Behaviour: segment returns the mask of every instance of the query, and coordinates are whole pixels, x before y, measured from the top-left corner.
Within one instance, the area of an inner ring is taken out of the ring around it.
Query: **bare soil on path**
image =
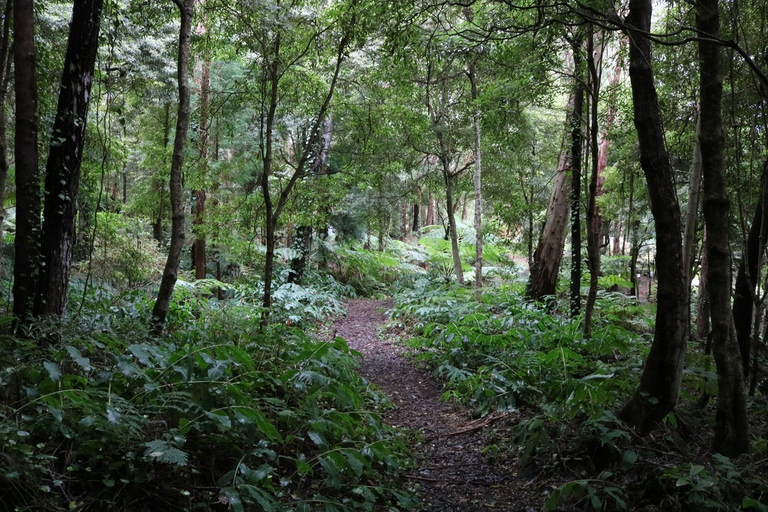
[[[517,458],[510,450],[511,431],[520,417],[518,411],[473,419],[467,410],[442,400],[442,387],[428,371],[420,368],[406,356],[408,349],[392,341],[396,336],[380,329],[388,321],[384,312],[393,306],[393,302],[367,299],[354,299],[347,303],[348,314],[334,323],[335,334],[343,337],[351,347],[363,354],[360,374],[388,396],[394,407],[384,412],[383,419],[387,424],[407,430],[416,463],[407,476],[410,491],[414,489],[420,501],[420,510],[433,512],[468,511],[500,511],[519,512],[538,511],[546,497],[536,475],[528,474],[517,462]]]

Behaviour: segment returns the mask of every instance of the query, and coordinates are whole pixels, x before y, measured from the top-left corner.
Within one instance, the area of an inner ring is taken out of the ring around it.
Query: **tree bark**
[[[702,242],[700,268],[700,278],[698,292],[696,327],[696,336],[698,340],[703,341],[708,339],[710,328],[710,306],[708,280],[708,260],[706,247],[707,231],[705,226],[702,237]]]
[[[443,172],[446,189],[446,201],[449,229],[449,233],[451,244],[451,249],[455,275],[459,284],[464,284],[463,271],[461,263],[458,243],[458,239],[455,215],[455,206],[453,202],[453,184],[455,177],[451,174],[449,170],[444,168]]]
[[[201,183],[207,183],[208,167],[208,157],[210,122],[210,60],[207,55],[202,59],[200,81],[200,123],[198,131],[199,137],[198,157],[199,179]],[[205,187],[201,186],[198,190],[194,190],[195,203],[193,220],[195,235],[195,240],[193,244],[195,279],[204,279],[206,275],[206,262],[205,210],[207,195]]]
[[[600,272],[600,245],[601,221],[596,201],[598,193],[598,182],[601,169],[600,148],[598,144],[598,102],[600,90],[600,78],[599,67],[602,60],[602,48],[596,51],[594,43],[595,33],[590,33],[588,44],[588,71],[590,96],[590,130],[591,168],[586,215],[588,261],[590,276],[589,290],[585,306],[584,329],[585,338],[591,338],[592,330],[592,318],[597,295],[598,279]]]
[[[582,124],[584,97],[584,82],[582,50],[582,40],[578,35],[576,40],[572,42],[574,66],[574,90],[573,117],[571,121],[571,163],[571,193],[570,197],[571,205],[570,211],[571,243],[570,301],[569,308],[570,317],[575,318],[579,316],[581,307],[581,250],[582,246],[580,214],[581,208],[581,179],[583,139]]]
[[[178,275],[178,271],[185,239],[185,218],[182,200],[182,173],[190,113],[189,62],[191,35],[191,26],[194,15],[194,0],[173,0],[179,9],[181,18],[177,67],[177,78],[179,94],[179,102],[169,185],[172,222],[170,247],[157,297],[153,310],[151,332],[155,335],[162,334],[170,302]]]
[[[2,39],[0,43],[0,278],[4,276],[5,270],[2,263],[3,243],[3,226],[6,215],[5,205],[6,189],[9,166],[8,153],[7,126],[7,117],[6,112],[8,88],[12,59],[10,53],[10,27],[13,10],[13,0],[6,0],[4,8],[4,15],[2,23]]]
[[[630,70],[635,125],[638,133],[641,166],[646,177],[657,240],[657,259],[665,263],[658,268],[657,309],[653,342],[637,391],[620,412],[620,417],[629,424],[646,431],[673,410],[679,397],[686,345],[689,301],[682,268],[682,245],[680,212],[669,154],[666,149],[660,110],[651,65],[651,42],[647,35],[651,28],[652,0],[630,0],[627,22],[628,27]]]
[[[307,265],[308,258],[311,251],[312,231],[312,227],[303,225],[296,228],[296,236],[293,245],[293,249],[298,253],[297,257],[291,258],[291,272],[288,277],[288,282],[301,284]]]
[[[702,173],[701,148],[700,134],[701,126],[701,120],[699,115],[696,127],[696,137],[694,145],[693,160],[691,169],[691,173],[683,245],[683,254],[684,256],[683,267],[687,284],[689,287],[692,279],[694,252],[696,247],[696,227],[698,223],[698,216],[699,198],[701,186]]]
[[[760,193],[746,243],[746,249],[743,253],[743,257],[739,264],[735,285],[735,294],[733,300],[733,315],[741,357],[743,373],[745,377],[749,375],[751,353],[750,355],[752,325],[755,302],[755,291],[759,275],[759,269],[762,263],[761,256],[765,250],[768,237],[768,160],[765,160],[761,176]]]
[[[26,323],[33,311],[40,259],[40,223],[41,201],[39,184],[37,134],[37,97],[34,1],[30,0],[14,0],[14,54],[16,115],[14,140],[17,208],[13,295],[13,310],[16,330]]]
[[[81,162],[86,133],[88,109],[96,57],[98,52],[100,24],[103,0],[76,0],[74,3],[56,116],[53,127],[50,150],[46,166],[44,215],[42,237],[42,262],[35,306],[35,315],[62,317],[66,304],[77,216],[77,199],[79,188]]]
[[[479,108],[475,104],[473,112],[473,124],[475,139],[475,164],[473,180],[474,192],[474,224],[476,235],[475,250],[476,248],[475,275],[475,287],[478,291],[483,285],[483,242],[482,219],[483,208],[482,201],[482,189],[481,185],[482,175],[482,152],[481,143],[482,137]],[[476,64],[473,60],[469,66],[469,75],[471,86],[471,94],[473,102],[477,102],[478,96]],[[480,299],[479,291],[476,298]]]
[[[707,254],[709,259],[708,274],[712,327],[712,348],[717,369],[718,397],[713,450],[728,456],[735,456],[748,452],[750,442],[742,368],[731,306],[731,255],[729,237],[729,215],[730,201],[728,197],[724,169],[724,139],[721,110],[722,92],[721,52],[719,44],[704,40],[699,40],[700,75],[700,131],[704,192],[704,212],[707,229]],[[720,30],[719,0],[698,0],[696,4],[696,28],[702,33],[718,38]]]
[[[567,222],[571,205],[568,200],[569,182],[569,151],[566,147],[566,135],[564,135],[562,144],[563,148],[560,154],[547,210],[546,221],[533,255],[533,264],[530,271],[530,277],[526,289],[526,299],[539,302],[545,297],[555,295],[559,269],[562,260],[565,243]],[[572,94],[568,100],[566,108],[568,115],[566,125],[565,134],[570,133],[571,121],[574,99]]]

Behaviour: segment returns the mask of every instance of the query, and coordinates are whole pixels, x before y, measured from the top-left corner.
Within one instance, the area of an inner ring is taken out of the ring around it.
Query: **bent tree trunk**
[[[188,75],[191,34],[191,25],[194,14],[194,0],[173,0],[180,10],[181,20],[177,68],[179,96],[179,101],[170,179],[170,197],[172,221],[170,247],[156,301],[153,309],[151,333],[160,335],[163,329],[177,277],[185,238],[184,215],[182,200],[182,171],[190,112],[190,95]]]
[[[658,269],[657,309],[653,341],[637,391],[620,412],[620,417],[629,424],[647,430],[673,410],[679,397],[688,328],[688,290],[685,284],[682,262],[682,246],[680,213],[669,155],[666,149],[659,105],[651,65],[651,43],[646,34],[650,32],[652,0],[630,0],[630,8],[627,20],[628,25],[630,72],[635,124],[638,135],[641,165],[646,178],[656,233],[658,261],[664,262]]]
[[[72,258],[77,213],[76,209],[83,149],[85,140],[88,109],[95,62],[98,50],[100,21],[104,0],[76,0],[74,4],[57,108],[49,154],[46,166],[44,216],[42,238],[42,261],[34,314],[62,317],[65,308]]]
[[[701,39],[699,43],[701,116],[700,135],[704,192],[704,212],[707,229],[707,253],[709,260],[708,274],[712,327],[712,347],[717,370],[718,394],[714,443],[713,449],[730,457],[748,452],[750,443],[743,380],[742,367],[731,308],[731,256],[729,238],[729,201],[725,179],[723,150],[724,144],[721,109],[722,91],[721,52],[719,44]],[[700,33],[719,36],[719,0],[699,0],[696,4],[696,24]]]

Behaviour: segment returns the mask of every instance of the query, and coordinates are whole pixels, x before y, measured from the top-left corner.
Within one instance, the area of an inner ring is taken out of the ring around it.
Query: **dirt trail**
[[[500,418],[494,416],[473,420],[465,410],[440,400],[442,392],[441,385],[427,372],[415,367],[411,360],[404,357],[404,348],[391,342],[386,336],[378,337],[379,327],[387,321],[383,311],[392,307],[392,302],[356,298],[347,303],[348,314],[333,325],[337,335],[346,339],[350,346],[364,354],[360,374],[378,386],[396,407],[384,413],[384,421],[391,425],[408,429],[414,432],[412,448],[417,464],[408,476],[420,499],[422,511],[504,511],[517,512],[538,511],[543,500],[533,484],[536,476],[524,474],[510,453],[505,453],[512,426],[519,419],[515,411]]]

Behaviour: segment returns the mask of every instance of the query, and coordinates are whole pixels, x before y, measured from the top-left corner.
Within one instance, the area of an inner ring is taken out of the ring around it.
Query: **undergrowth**
[[[380,506],[395,510],[412,507],[412,499],[392,483],[407,460],[404,444],[382,424],[375,410],[384,400],[357,375],[355,355],[342,338],[321,342],[292,324],[308,325],[306,321],[340,308],[339,301],[322,306],[312,300],[312,291],[292,288],[275,296],[286,304],[297,304],[279,315],[278,321],[259,331],[259,310],[251,299],[258,291],[235,286],[229,299],[221,301],[205,297],[211,290],[178,288],[169,317],[168,333],[162,340],[147,337],[151,296],[139,290],[112,297],[102,291],[92,295],[80,316],[65,325],[38,324],[25,340],[7,335],[0,338],[2,401],[0,408],[0,506],[1,510],[240,510],[370,510]]]
[[[693,349],[686,371],[684,402],[652,436],[641,436],[624,425],[615,414],[635,390],[647,354],[653,326],[645,306],[618,292],[600,292],[590,340],[582,335],[582,318],[567,318],[522,300],[522,289],[516,284],[484,289],[479,303],[472,289],[424,277],[397,293],[393,321],[413,334],[409,342],[415,358],[432,369],[444,383],[444,398],[464,403],[478,416],[526,408],[500,450],[530,469],[532,475],[553,482],[542,510],[767,510],[768,481],[764,478],[766,443],[757,442],[755,456],[737,461],[707,453],[706,437],[697,431],[710,429],[714,417],[694,405],[701,394],[716,395],[716,379],[707,357]],[[756,421],[761,417],[760,402],[754,402]]]

